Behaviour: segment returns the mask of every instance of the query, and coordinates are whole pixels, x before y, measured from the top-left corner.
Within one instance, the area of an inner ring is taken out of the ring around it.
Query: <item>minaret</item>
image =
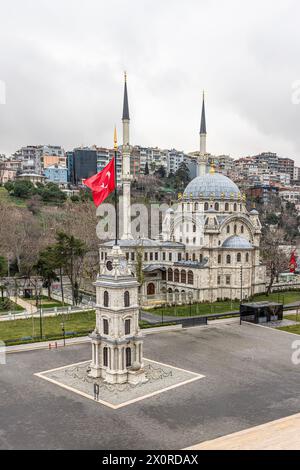
[[[124,87],[123,110],[122,120],[123,126],[123,134],[122,157],[122,184],[123,188],[122,207],[122,239],[130,239],[132,238],[130,225],[131,221],[131,216],[130,207],[131,203],[130,199],[131,185],[130,162],[130,143],[129,128],[130,122],[128,101],[127,86],[127,76],[125,71],[124,78]]]
[[[204,90],[203,92],[202,111],[201,115],[200,132],[200,152],[198,160],[198,176],[202,176],[206,174],[207,157],[206,154],[206,138],[207,134],[206,129],[205,103],[204,94]]]

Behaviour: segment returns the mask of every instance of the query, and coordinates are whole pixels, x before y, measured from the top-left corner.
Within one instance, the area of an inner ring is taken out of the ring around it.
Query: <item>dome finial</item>
[[[215,172],[215,165],[213,161],[212,161],[210,165],[210,169],[209,172],[210,174],[214,174]]]

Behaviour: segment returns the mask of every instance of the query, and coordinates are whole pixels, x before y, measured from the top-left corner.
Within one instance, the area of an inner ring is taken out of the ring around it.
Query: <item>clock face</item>
[[[107,261],[106,266],[107,270],[112,271],[113,267],[112,261]]]

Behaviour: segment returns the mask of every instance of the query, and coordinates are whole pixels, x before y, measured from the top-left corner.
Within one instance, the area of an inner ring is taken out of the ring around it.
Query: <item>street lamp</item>
[[[61,324],[63,337],[63,342],[65,348],[66,345],[65,330],[64,320]]]
[[[189,302],[190,306],[190,316],[192,316],[192,302],[193,294],[190,290],[188,293]]]
[[[42,325],[42,315],[41,298],[41,290],[39,290],[38,298],[39,310],[40,326],[40,335],[41,341],[43,336]]]

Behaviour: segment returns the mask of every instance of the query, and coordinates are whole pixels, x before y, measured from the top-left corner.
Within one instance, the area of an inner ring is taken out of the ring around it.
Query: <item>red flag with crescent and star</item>
[[[97,207],[102,203],[115,188],[115,159],[113,158],[105,167],[103,170],[98,173],[87,179],[83,180],[83,184],[90,188],[92,192],[93,199],[96,206]]]
[[[297,267],[297,264],[295,251],[296,250],[292,251],[289,263],[289,267],[291,274],[292,272],[294,273]]]

